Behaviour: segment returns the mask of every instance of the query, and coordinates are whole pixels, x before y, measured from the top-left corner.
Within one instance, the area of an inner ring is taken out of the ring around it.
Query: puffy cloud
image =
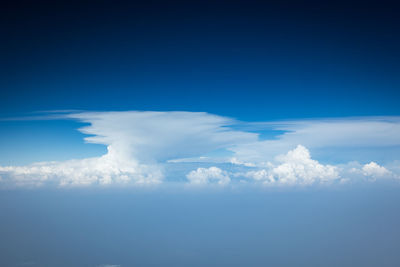
[[[190,184],[199,185],[203,185],[215,182],[220,185],[224,185],[229,184],[231,180],[226,171],[224,171],[217,167],[211,167],[209,168],[199,168],[196,170],[191,171],[190,173],[186,175],[187,179],[189,180]]]
[[[276,156],[277,165],[270,164],[270,169],[262,169],[255,171],[246,172],[243,176],[254,179],[256,181],[260,181],[264,183],[272,184],[305,185],[309,185],[317,182],[321,183],[330,182],[340,178],[339,172],[337,167],[329,165],[322,165],[317,161],[312,159],[309,150],[300,144],[295,149],[291,150],[285,155]]]
[[[141,164],[131,159],[120,158],[110,150],[106,155],[96,158],[90,158],[79,160],[72,160],[61,162],[47,162],[37,163],[26,166],[16,166],[0,167],[0,174],[4,179],[6,183],[14,184],[18,186],[40,186],[44,184],[53,184],[57,186],[85,186],[97,184],[100,185],[108,185],[115,184],[124,185],[135,184],[139,185],[150,184],[157,184],[162,181],[163,175],[160,169],[155,165],[147,165]]]
[[[260,169],[262,170],[250,171],[249,171],[243,174],[243,175],[244,177],[253,179],[256,181],[261,181],[265,183],[275,183],[275,179],[271,172],[270,171],[265,169]],[[242,175],[242,174],[239,174],[239,176]]]
[[[276,159],[282,163],[273,169],[272,173],[277,180],[282,183],[287,183],[291,184],[295,183],[304,184],[311,184],[317,181],[321,182],[325,182],[334,180],[339,178],[339,174],[337,168],[333,166],[329,165],[322,165],[317,161],[312,159],[308,150],[303,145],[298,145],[295,149],[290,151],[285,155],[280,156]]]
[[[391,172],[386,169],[385,167],[381,166],[374,162],[369,162],[371,163],[366,164],[362,167],[362,171],[365,176],[370,176],[375,178],[378,177],[382,177],[391,175]]]
[[[382,166],[375,162],[371,161],[371,162],[363,165],[357,162],[351,162],[341,167],[344,176],[346,176],[348,180],[353,182],[358,181],[366,180],[372,182],[376,181],[378,179],[396,179],[400,178],[398,173],[390,170],[383,166]]]

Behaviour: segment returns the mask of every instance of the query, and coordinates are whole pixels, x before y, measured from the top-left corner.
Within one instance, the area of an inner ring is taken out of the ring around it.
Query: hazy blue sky
[[[400,182],[400,31],[400,10],[394,2],[382,1],[130,1],[75,2],[10,1],[1,7],[0,27],[0,266],[391,266],[399,266],[400,218],[398,214]]]

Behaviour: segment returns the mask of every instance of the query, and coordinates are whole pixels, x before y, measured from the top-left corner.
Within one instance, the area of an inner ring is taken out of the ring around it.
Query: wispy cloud
[[[372,152],[375,148],[398,147],[400,152],[400,117],[362,117],[360,118],[345,118],[329,119],[307,120],[286,121],[255,123],[249,124],[246,128],[260,131],[265,129],[280,132],[274,139],[262,140],[258,140],[254,143],[240,144],[231,148],[238,158],[245,160],[261,162],[266,159],[285,152],[300,144],[312,150],[327,150],[331,149],[351,150],[357,148],[370,148]],[[340,157],[341,153],[336,153]]]

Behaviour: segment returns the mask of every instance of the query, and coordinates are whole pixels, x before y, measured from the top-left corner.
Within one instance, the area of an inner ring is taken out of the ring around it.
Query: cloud
[[[340,178],[339,172],[337,167],[329,165],[322,165],[317,161],[312,159],[309,150],[300,144],[295,149],[291,150],[284,155],[276,156],[277,165],[269,163],[269,169],[263,169],[255,171],[249,171],[242,176],[266,183],[270,184],[305,185],[315,184],[316,182],[321,183],[331,182]]]
[[[248,167],[256,167],[256,165],[254,163],[250,162],[246,162],[239,160],[235,157],[234,157],[229,160],[230,162],[230,163],[238,165],[242,165]]]
[[[295,149],[290,151],[285,155],[280,156],[276,159],[282,163],[276,167],[272,169],[273,176],[277,178],[280,183],[287,183],[292,184],[296,183],[301,184],[311,184],[317,181],[320,182],[326,182],[334,180],[339,178],[339,174],[337,168],[333,166],[329,165],[322,165],[317,161],[312,159],[308,150],[303,145],[298,145]]]
[[[131,111],[127,112],[84,112],[63,114],[64,118],[77,120],[89,124],[79,129],[82,133],[89,135],[84,139],[90,143],[107,145],[107,154],[99,157],[59,162],[43,162],[25,166],[16,166],[0,167],[0,177],[7,183],[25,186],[39,186],[45,184],[55,184],[59,186],[117,185],[157,184],[161,183],[165,175],[162,166],[166,161],[182,157],[200,156],[214,150],[231,146],[234,144],[251,142],[257,140],[257,134],[232,129],[230,125],[236,123],[233,119],[200,112],[148,112]]]
[[[260,169],[262,170],[250,171],[249,171],[243,174],[241,173],[240,173],[235,176],[244,176],[244,177],[253,179],[258,182],[259,181],[266,183],[275,183],[276,181],[274,177],[270,171],[265,169]]]
[[[186,176],[190,184],[229,184],[239,177],[258,183],[287,185],[298,184],[306,185],[318,183],[328,183],[360,176],[376,177],[398,177],[398,174],[372,161],[378,149],[391,148],[400,150],[400,117],[381,117],[309,120],[252,123],[240,122],[230,118],[201,112],[157,112],[137,111],[115,112],[67,112],[51,114],[42,119],[71,119],[87,124],[78,130],[87,135],[84,140],[90,143],[101,144],[107,146],[107,153],[98,157],[70,160],[58,162],[41,162],[23,166],[0,166],[0,184],[6,185],[29,186],[53,185],[61,187],[98,185],[103,186],[153,185],[162,183],[169,179],[167,173],[171,165],[180,165],[180,173],[174,173],[176,180]],[[309,149],[321,160],[325,155],[328,160],[333,157],[330,151],[334,151],[334,156],[340,159],[357,148],[363,148],[363,153],[352,154],[352,162],[366,156],[368,164],[351,169],[321,163],[311,157]],[[260,134],[266,131],[279,132],[279,134],[268,140],[260,140]],[[228,163],[232,168],[230,172],[223,170]],[[398,159],[395,152],[391,157],[392,161]],[[41,119],[35,115],[34,120]],[[191,169],[183,167],[190,165]]]
[[[371,162],[364,165],[360,165],[356,163],[352,164],[357,166],[352,166],[349,170],[350,176],[353,175],[357,177],[355,178],[361,179],[365,178],[369,180],[370,181],[375,181],[378,179],[399,179],[400,175],[399,174],[389,170],[383,166],[381,166],[375,162],[371,161]]]
[[[257,123],[249,123],[244,129],[259,132],[267,131],[279,132],[273,139],[263,140],[258,140],[250,143],[238,144],[229,149],[235,153],[235,157],[240,161],[251,162],[260,164],[266,160],[274,157],[275,155],[284,153],[299,144],[304,146],[313,151],[317,151],[319,155],[329,155],[330,159],[334,158],[338,161],[343,161],[345,156],[353,160],[357,160],[357,158],[374,157],[378,155],[387,157],[388,149],[393,156],[400,154],[400,117],[363,117],[359,118],[350,118],[307,120],[284,121]],[[363,149],[361,154],[358,149]]]
[[[191,171],[190,173],[186,175],[187,179],[189,180],[190,184],[197,185],[203,185],[215,182],[220,185],[224,185],[229,184],[231,180],[226,171],[224,171],[217,167],[211,167],[209,168],[199,168],[196,170]]]
[[[199,112],[145,112],[132,111],[128,112],[89,112],[85,113],[69,114],[68,117],[78,120],[82,122],[89,123],[89,125],[80,129],[80,131],[91,136],[84,138],[87,142],[106,145],[112,148],[119,155],[123,157],[132,157],[142,162],[161,162],[172,159],[187,157],[196,157],[217,149],[229,147],[235,144],[254,142],[258,140],[258,134],[236,130],[231,127],[229,127],[237,122],[230,118]]]
[[[383,177],[391,175],[391,172],[386,169],[386,168],[381,166],[374,162],[369,162],[371,163],[366,164],[362,167],[362,171],[365,176],[370,176],[375,178],[378,177]]]
[[[72,160],[61,162],[47,162],[37,163],[26,166],[16,166],[0,167],[0,176],[2,176],[5,183],[11,183],[20,186],[40,186],[46,184],[53,184],[57,186],[70,186],[107,185],[130,185],[134,184],[138,185],[153,184],[161,183],[163,176],[161,169],[155,165],[150,166],[139,163],[132,159],[126,159],[115,156],[113,151],[109,151],[106,155],[96,158],[90,158],[79,160]]]

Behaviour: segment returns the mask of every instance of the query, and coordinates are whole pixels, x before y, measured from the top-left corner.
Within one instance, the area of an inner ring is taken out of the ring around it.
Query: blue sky
[[[400,42],[397,32],[398,26],[396,11],[391,6],[365,2],[363,6],[336,3],[246,4],[232,1],[228,3],[209,4],[181,3],[177,5],[133,3],[127,7],[121,4],[104,3],[95,6],[39,5],[10,6],[4,17],[1,88],[2,92],[1,113],[8,116],[41,110],[75,109],[94,110],[169,110],[204,111],[248,121],[318,117],[398,115],[399,79],[398,47]],[[85,13],[89,6],[93,12]],[[19,20],[17,15],[22,16],[25,20]]]
[[[5,165],[19,165],[42,161],[64,160],[97,156],[105,153],[106,147],[83,142],[84,135],[75,130],[83,124],[69,120],[20,120],[21,117],[43,116],[39,111],[68,110],[95,111],[176,111],[205,112],[246,122],[267,122],[293,120],[383,116],[398,116],[399,83],[398,74],[399,67],[398,55],[399,37],[395,33],[398,26],[395,9],[374,3],[367,3],[362,7],[338,3],[244,4],[240,2],[214,4],[210,8],[208,4],[183,3],[170,5],[159,3],[155,6],[144,3],[133,3],[128,6],[106,3],[93,6],[84,4],[74,7],[62,4],[54,5],[9,5],[9,11],[4,16],[4,43],[1,78],[2,103],[0,110],[4,121],[0,122],[1,147],[0,164]],[[365,147],[357,147],[353,153],[338,161],[337,146],[329,149],[334,152],[310,150],[327,163],[343,163],[354,160],[390,162],[399,150],[391,143],[375,155],[370,149],[371,159],[365,158]],[[270,129],[250,129],[263,137],[280,133]],[[294,145],[279,154],[285,153],[298,144]],[[26,18],[19,21],[15,14]],[[93,12],[85,13],[89,6]]]
[[[396,211],[400,181],[400,79],[398,6],[389,2],[294,1],[142,2],[62,3],[29,2],[17,3],[11,1],[1,10],[0,89],[0,230],[0,266],[160,266],[289,266],[398,266],[399,218]]]

